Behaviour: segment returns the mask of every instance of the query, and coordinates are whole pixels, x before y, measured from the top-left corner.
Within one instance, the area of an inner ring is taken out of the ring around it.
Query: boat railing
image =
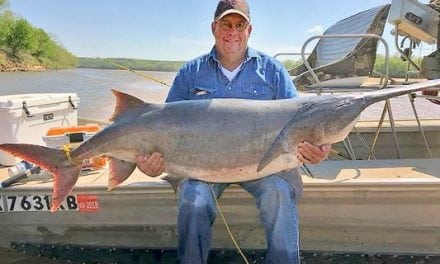
[[[316,91],[318,95],[322,92],[322,86],[321,82],[308,61],[307,60],[305,51],[308,44],[312,41],[316,39],[321,39],[336,38],[340,39],[345,38],[360,38],[364,39],[365,38],[376,39],[380,40],[383,44],[385,49],[385,73],[383,74],[385,78],[381,88],[385,88],[387,84],[389,77],[389,47],[385,39],[379,35],[375,34],[331,34],[327,35],[317,35],[313,36],[306,40],[302,46],[300,55],[301,55],[304,65],[313,78],[313,79],[318,87]],[[346,58],[344,57],[320,66],[318,67],[320,68],[343,61]]]

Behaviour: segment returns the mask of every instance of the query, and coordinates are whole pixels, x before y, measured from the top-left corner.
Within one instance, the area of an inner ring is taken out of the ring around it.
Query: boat
[[[349,136],[351,148],[355,150],[356,158],[352,160],[344,143],[335,144],[329,160],[316,165],[309,165],[303,169],[304,194],[299,204],[301,251],[310,259],[339,254],[344,257],[389,256],[395,259],[402,257],[413,260],[418,257],[434,259],[440,252],[440,118],[420,120],[430,148],[428,152],[417,120],[395,120],[394,126],[385,120],[375,148],[373,160],[369,158],[372,153],[363,142],[375,142],[378,121],[358,121],[355,130]],[[109,170],[105,168],[83,171],[73,192],[66,200],[59,211],[51,214],[49,206],[53,182],[48,173],[35,173],[6,188],[0,188],[0,247],[12,249],[32,255],[40,255],[67,260],[103,262],[111,253],[112,259],[122,262],[137,263],[133,259],[150,263],[158,262],[169,253],[174,257],[177,243],[176,228],[176,197],[172,188],[159,178],[150,178],[137,170],[122,184],[110,192],[106,191]],[[265,248],[265,237],[253,199],[248,193],[236,185],[230,185],[219,200],[220,206],[235,239],[250,259],[258,260]],[[238,258],[233,251],[234,246],[219,216],[213,226],[212,246],[215,257],[231,257],[229,251]],[[105,122],[78,118],[78,125],[97,123],[105,127]],[[8,167],[0,167],[0,182],[9,179]],[[394,134],[398,137],[400,149],[396,150]]]

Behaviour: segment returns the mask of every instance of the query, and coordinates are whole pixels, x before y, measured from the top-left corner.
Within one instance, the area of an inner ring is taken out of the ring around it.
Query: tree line
[[[107,69],[113,69],[117,70],[122,68],[114,64],[118,64],[133,70],[152,71],[178,71],[185,61],[170,61],[148,60],[139,59],[117,58],[103,59],[95,58],[79,57],[78,68]],[[389,58],[389,76],[395,78],[404,78],[407,71],[407,62],[402,60],[400,56],[394,55]],[[379,54],[376,59],[374,70],[371,74],[372,77],[380,77],[378,73],[385,73],[385,60],[384,56]],[[302,64],[302,60],[284,60],[282,62],[287,69],[291,69],[297,67]],[[421,58],[413,57],[412,59],[419,65]],[[412,65],[409,70],[415,70]]]
[[[23,63],[32,63],[36,58],[36,62],[44,67],[54,69],[75,67],[78,63],[77,58],[61,45],[54,40],[55,38],[51,36],[42,29],[33,26],[23,18],[20,18],[13,14],[8,8],[8,4],[7,0],[0,0],[0,52],[5,54],[9,60],[16,61]]]
[[[163,71],[174,72],[178,71],[185,61],[172,61],[152,60],[136,59],[120,58],[116,58],[104,59],[94,58],[80,57],[78,67],[81,68],[106,69],[123,69],[116,65],[120,65],[133,70],[148,71]]]

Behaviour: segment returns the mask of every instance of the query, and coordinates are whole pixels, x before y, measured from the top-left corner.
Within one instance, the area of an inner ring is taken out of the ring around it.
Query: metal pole
[[[432,153],[429,146],[425,132],[422,126],[416,110],[414,102],[415,94],[408,94],[414,114],[415,115],[419,130],[421,134],[424,141],[425,146],[428,152],[429,157],[432,158]]]

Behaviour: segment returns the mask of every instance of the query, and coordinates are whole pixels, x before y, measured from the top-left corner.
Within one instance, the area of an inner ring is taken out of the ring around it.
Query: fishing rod
[[[100,59],[108,63],[118,67],[122,69],[126,70],[143,77],[147,79],[149,79],[159,83],[168,87],[172,86],[170,85],[169,84],[154,78],[146,74],[139,72],[138,72],[127,67],[112,61],[108,59],[97,57],[97,59]]]

